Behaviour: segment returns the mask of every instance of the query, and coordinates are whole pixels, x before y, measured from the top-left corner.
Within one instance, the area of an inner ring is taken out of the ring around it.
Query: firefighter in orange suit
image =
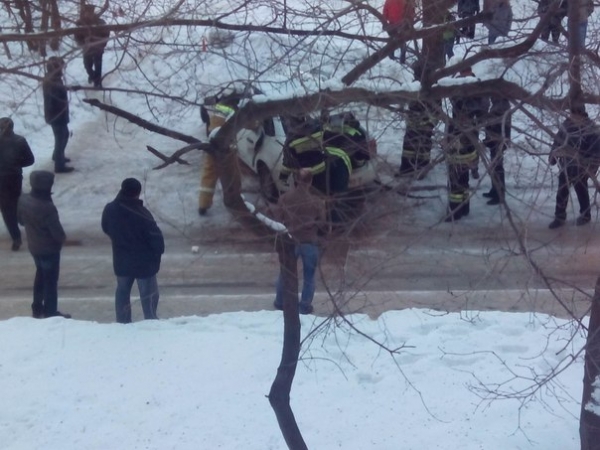
[[[205,215],[213,203],[213,199],[218,178],[218,171],[214,157],[205,151],[201,173],[199,197],[199,207],[198,212],[201,216]],[[208,115],[207,134],[224,124],[228,117],[236,111],[239,101],[239,96],[233,94],[221,98],[217,103],[208,110]]]

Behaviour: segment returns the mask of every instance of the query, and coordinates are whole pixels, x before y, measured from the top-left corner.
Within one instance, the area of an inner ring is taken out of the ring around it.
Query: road
[[[330,240],[324,255],[314,310],[320,315],[331,313],[333,302],[344,312],[360,312],[375,317],[387,310],[415,307],[433,308],[440,311],[477,310],[528,311],[551,313],[563,317],[569,314],[561,302],[577,315],[585,314],[598,272],[600,241],[595,226],[566,228],[558,233],[540,227],[535,240],[524,237],[530,258],[551,282],[554,292],[523,256],[513,232],[504,224],[493,228],[473,221],[456,224],[442,224],[434,229],[396,228],[387,226],[384,219],[374,225],[357,230],[349,236],[338,235]],[[221,230],[225,236],[236,236],[226,241],[199,232],[194,236],[167,235],[167,252],[164,256],[159,277],[161,291],[160,316],[203,315],[234,311],[272,310],[274,282],[278,272],[278,262],[271,238],[261,238],[232,224],[231,230]],[[77,319],[110,322],[114,320],[113,297],[115,284],[109,242],[101,234],[75,233],[69,237],[79,245],[66,245],[62,255],[59,308]],[[9,241],[0,240],[3,255],[0,264],[0,319],[29,315],[34,268],[31,257],[25,249],[15,253],[7,251]],[[134,321],[141,318],[139,304],[134,310]],[[201,248],[197,254],[191,251],[193,244]]]

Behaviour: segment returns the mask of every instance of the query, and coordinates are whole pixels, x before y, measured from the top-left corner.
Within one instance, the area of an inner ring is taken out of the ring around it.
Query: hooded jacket
[[[24,226],[26,231],[29,251],[34,256],[44,256],[59,253],[66,238],[65,233],[59,219],[58,212],[51,198],[51,190],[54,179],[54,173],[46,171],[33,171],[30,175],[31,192],[20,196],[18,203],[17,216],[19,223]]]
[[[19,179],[19,183],[22,178],[22,168],[30,166],[34,163],[34,156],[25,138],[14,133],[13,129],[14,125],[10,118],[0,118],[0,178],[14,177]]]
[[[69,107],[67,90],[63,82],[61,73],[56,72],[51,75],[44,78],[42,86],[43,90],[44,110],[45,119],[46,123],[55,126],[66,126],[69,122]]]
[[[151,213],[143,205],[142,200],[125,195],[120,191],[115,200],[107,204],[104,209],[101,222],[102,230],[111,238],[113,254],[113,266],[115,275],[138,278],[148,278],[157,274],[160,268],[161,256],[164,252],[164,241],[163,236]]]

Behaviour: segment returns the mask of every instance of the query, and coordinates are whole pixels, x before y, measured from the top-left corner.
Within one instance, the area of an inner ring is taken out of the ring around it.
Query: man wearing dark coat
[[[25,138],[14,133],[13,129],[14,125],[12,120],[8,117],[0,118],[0,209],[4,221],[12,240],[12,251],[18,251],[22,244],[21,233],[18,223],[17,214],[18,199],[22,191],[22,168],[30,166],[34,163],[34,156]]]
[[[556,196],[555,218],[549,225],[550,230],[563,226],[566,220],[566,212],[569,196],[569,187],[573,186],[579,202],[579,210],[580,214],[576,221],[576,225],[581,226],[591,222],[591,215],[588,185],[588,179],[595,176],[600,163],[600,131],[596,125],[588,116],[583,106],[573,110],[569,117],[562,123],[554,141],[550,156],[550,165],[559,164],[559,173],[558,188]]]
[[[95,88],[102,88],[102,61],[103,55],[110,33],[109,31],[100,30],[95,27],[106,25],[105,21],[95,14],[94,5],[83,5],[81,12],[80,19],[76,22],[76,26],[85,28],[86,29],[74,35],[75,40],[81,48],[82,46],[84,67],[88,75],[88,82],[93,84]]]
[[[470,18],[474,16],[480,12],[480,7],[479,0],[458,0],[457,7],[457,13],[460,19]],[[466,38],[473,39],[475,35],[475,23],[467,26],[462,27],[459,34],[457,37],[457,44],[458,42],[458,36],[461,36]]]
[[[70,318],[70,315],[61,313],[57,310],[58,292],[58,284],[61,250],[66,238],[65,233],[59,219],[58,212],[51,198],[51,191],[54,181],[54,173],[47,171],[33,171],[30,175],[31,193],[20,195],[17,213],[19,223],[24,225],[27,237],[28,247],[33,258],[36,268],[33,292],[32,317],[36,318],[61,317]]]
[[[70,161],[65,155],[65,151],[69,136],[69,103],[67,91],[62,78],[63,77],[64,61],[58,57],[50,57],[47,63],[47,72],[42,84],[43,90],[44,110],[45,120],[52,128],[55,140],[54,150],[52,158],[55,166],[54,169],[55,173],[67,173],[75,170],[71,167],[66,166],[66,163]]]
[[[110,238],[112,243],[114,272],[117,278],[117,285],[115,297],[116,320],[120,323],[131,323],[131,317],[130,295],[134,281],[137,281],[143,313],[145,319],[157,319],[157,307],[159,299],[159,293],[156,275],[160,268],[161,256],[164,252],[164,241],[162,233],[150,212],[143,206],[143,202],[139,198],[142,186],[136,178],[126,178],[121,185],[121,189],[114,201],[107,204],[104,209],[101,223],[102,229]]]

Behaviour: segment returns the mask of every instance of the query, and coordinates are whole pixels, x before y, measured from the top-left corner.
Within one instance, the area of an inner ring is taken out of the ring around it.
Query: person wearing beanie
[[[68,166],[65,164],[71,160],[65,156],[65,151],[69,138],[70,133],[68,128],[69,118],[69,103],[67,91],[63,81],[64,62],[62,58],[56,57],[50,57],[47,62],[47,71],[42,83],[43,93],[44,114],[46,123],[50,125],[54,134],[55,144],[52,158],[55,164],[54,173],[68,173],[74,171],[73,167]]]
[[[127,178],[121,183],[121,188],[115,199],[106,205],[103,212],[101,222],[102,230],[111,238],[113,257],[113,267],[117,280],[115,299],[116,322],[121,323],[128,323],[132,322],[130,297],[133,284],[135,280],[139,290],[144,319],[157,319],[157,307],[159,299],[159,293],[156,275],[160,268],[161,256],[164,252],[164,239],[162,233],[152,215],[144,206],[140,197],[142,186],[136,178]]]
[[[33,257],[36,268],[36,272],[33,289],[32,317],[36,318],[61,317],[70,318],[70,315],[59,312],[57,308],[58,298],[58,283],[60,263],[60,254],[66,238],[65,233],[59,219],[58,212],[51,198],[51,191],[54,181],[54,173],[46,171],[33,171],[30,175],[31,193],[22,195],[19,199],[17,213],[19,223],[25,227],[29,251]]]
[[[22,168],[30,166],[34,163],[34,156],[25,138],[14,133],[13,129],[14,125],[12,120],[6,116],[0,119],[0,209],[4,221],[12,240],[12,251],[18,251],[22,245],[21,232],[19,228],[17,217],[17,210],[18,200],[22,190]]]

